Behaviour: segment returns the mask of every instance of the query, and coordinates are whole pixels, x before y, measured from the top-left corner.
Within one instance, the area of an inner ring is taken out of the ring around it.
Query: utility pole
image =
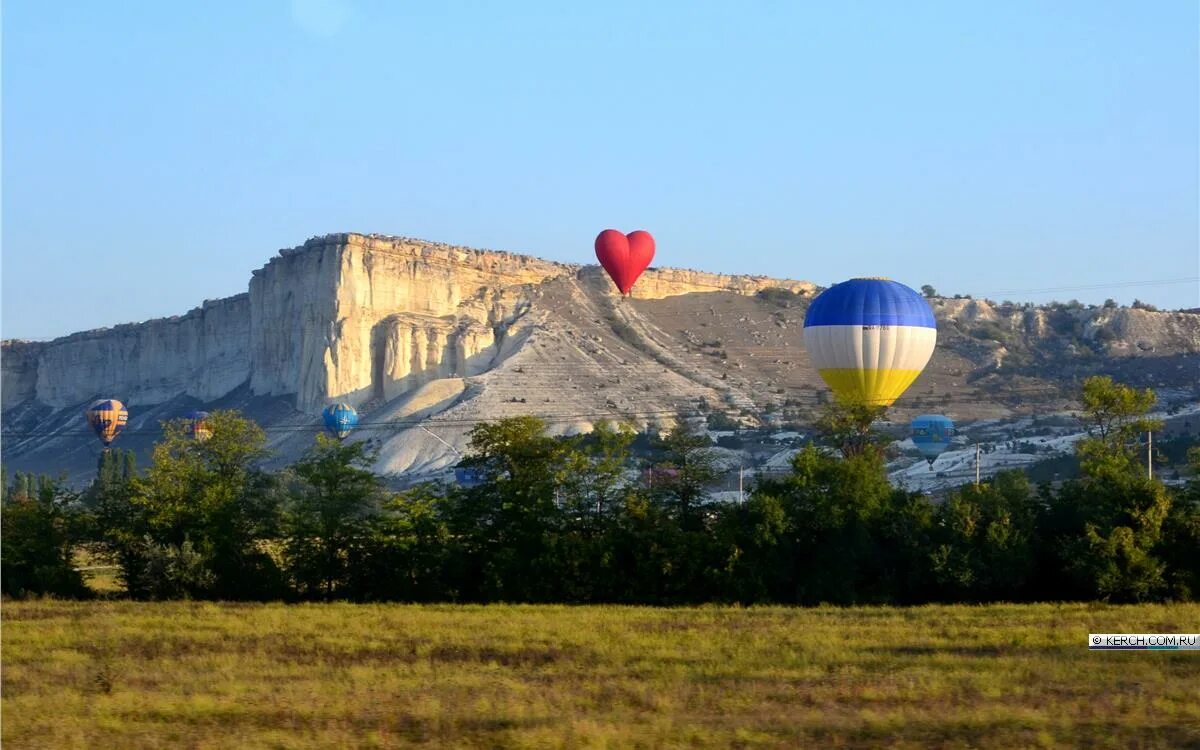
[[[976,446],[975,467],[975,486],[980,485],[980,470],[981,450],[981,446],[977,442]]]
[[[1148,479],[1152,481],[1154,480],[1152,462],[1152,431],[1147,431],[1147,465]]]
[[[739,464],[739,504],[744,504],[743,483],[743,466]]]

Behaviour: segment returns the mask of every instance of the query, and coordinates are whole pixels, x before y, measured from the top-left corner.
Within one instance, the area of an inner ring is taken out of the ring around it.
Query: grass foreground
[[[1088,632],[1196,632],[1200,604],[1128,606],[1073,604],[794,609],[713,607],[665,609],[627,607],[328,605],[11,601],[3,603],[3,743],[6,748],[234,748],[399,747],[509,748],[888,747],[1002,748],[1025,747],[1165,748],[1200,747],[1200,652],[1088,652]]]

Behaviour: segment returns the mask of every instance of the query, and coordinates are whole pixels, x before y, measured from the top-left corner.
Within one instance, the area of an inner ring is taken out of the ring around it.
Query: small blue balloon
[[[347,403],[337,403],[326,407],[323,413],[324,426],[328,431],[339,439],[343,439],[349,435],[357,425],[359,420],[357,411]]]
[[[940,415],[923,415],[914,418],[911,424],[911,433],[914,444],[931,466],[936,458],[949,448],[955,431],[953,422],[947,417]]]

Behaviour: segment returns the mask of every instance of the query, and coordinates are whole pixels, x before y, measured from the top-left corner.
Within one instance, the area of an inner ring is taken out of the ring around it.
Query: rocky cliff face
[[[757,276],[715,274],[683,269],[667,268],[650,268],[644,273],[630,294],[633,299],[661,299],[691,293],[718,292],[730,292],[743,295],[752,295],[766,288],[781,288],[799,294],[810,295],[818,288],[810,282],[779,279]],[[580,273],[604,281],[603,270],[598,267],[590,267]]]
[[[1040,306],[991,303],[986,300],[936,299],[931,301],[939,321],[940,339],[958,334],[985,351],[986,369],[1009,367],[1050,375],[1057,369],[1074,367],[1089,359],[1120,363],[1131,358],[1156,358],[1200,351],[1200,315],[1184,312],[1164,312],[1118,307],[1085,306],[1078,303]]]
[[[182,316],[78,333],[49,342],[3,342],[3,397],[5,410],[28,400],[52,407],[73,406],[105,393],[136,403],[159,403],[183,393],[202,401],[213,400],[233,390],[249,377],[249,349],[251,326],[249,295],[244,295],[208,302]]]
[[[250,290],[253,323],[251,350],[251,391],[257,394],[295,394],[297,409],[314,412],[335,397],[357,405],[448,372],[481,367],[504,324],[520,307],[519,289],[571,271],[569,267],[515,254],[478,251],[405,239],[352,235],[329,235],[282,254],[253,275]]]
[[[1003,332],[1016,336],[1033,337],[1073,336],[1094,344],[1112,356],[1136,355],[1141,352],[1188,350],[1196,345],[1197,314],[1188,312],[1162,312],[1131,308],[1072,305],[1052,305],[1037,307],[1030,305],[996,304],[987,300],[961,299],[937,299],[932,302],[940,318],[967,327],[993,323]]]
[[[401,238],[340,234],[311,239],[302,246],[283,251],[253,274],[247,294],[210,302],[182,316],[78,333],[49,342],[4,342],[3,393],[5,408],[29,401],[52,407],[74,406],[103,394],[138,404],[157,404],[183,394],[208,403],[248,382],[251,394],[294,397],[297,410],[313,414],[334,398],[358,405],[374,400],[388,400],[423,383],[444,377],[477,375],[492,365],[513,322],[529,309],[528,289],[553,278],[579,274],[602,282],[602,271],[501,252],[482,251]],[[697,291],[729,290],[747,295],[771,285],[802,291],[813,289],[808,283],[654,268],[640,280],[635,297],[652,300]]]

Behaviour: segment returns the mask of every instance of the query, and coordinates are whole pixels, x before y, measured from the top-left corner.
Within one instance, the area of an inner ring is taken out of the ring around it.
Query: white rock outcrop
[[[53,407],[73,406],[104,393],[134,403],[160,403],[182,393],[204,401],[214,400],[243,384],[249,376],[249,348],[251,324],[249,295],[244,294],[225,299],[210,301],[182,316],[77,333],[48,342],[5,342],[3,352],[3,396],[5,409],[27,400]]]

